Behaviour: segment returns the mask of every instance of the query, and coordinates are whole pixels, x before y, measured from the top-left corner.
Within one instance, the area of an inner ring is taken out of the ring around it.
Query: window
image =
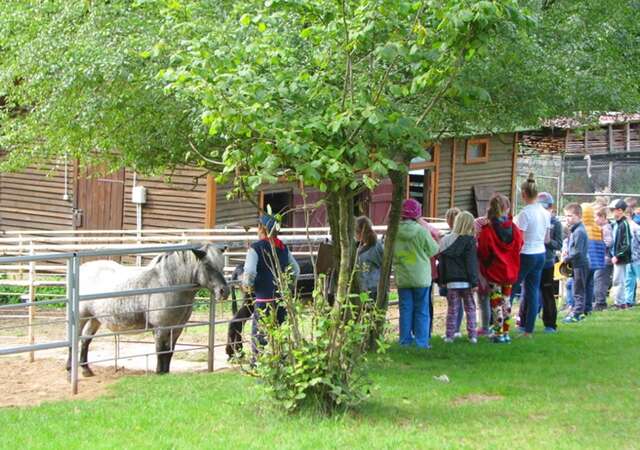
[[[261,192],[260,201],[260,205],[266,212],[267,208],[267,205],[269,205],[273,214],[279,213],[283,215],[282,226],[291,227],[293,223],[293,215],[291,212],[293,205],[293,193],[290,189],[286,191],[270,192]]]
[[[466,144],[465,161],[466,164],[483,163],[489,161],[489,139],[469,139]]]

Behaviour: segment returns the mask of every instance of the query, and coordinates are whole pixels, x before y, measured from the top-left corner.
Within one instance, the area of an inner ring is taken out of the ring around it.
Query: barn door
[[[369,215],[374,225],[382,225],[387,224],[391,206],[393,190],[393,184],[389,178],[383,180],[376,186],[371,194],[370,199]]]
[[[123,214],[124,192],[125,170],[123,169],[108,175],[100,176],[90,176],[94,171],[85,168],[80,175],[76,176],[75,205],[73,223],[75,229],[84,230],[105,230],[122,229],[123,223]]]

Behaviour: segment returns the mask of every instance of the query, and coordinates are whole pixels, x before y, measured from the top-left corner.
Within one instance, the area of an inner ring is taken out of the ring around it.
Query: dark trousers
[[[258,356],[260,349],[267,344],[266,336],[263,330],[263,325],[261,322],[270,315],[274,314],[274,308],[275,310],[275,319],[277,324],[280,325],[286,320],[286,308],[278,302],[255,302],[255,306],[253,315],[252,330],[252,350],[255,359]]]
[[[550,328],[557,329],[557,307],[554,293],[555,295],[557,281],[554,280],[554,268],[553,265],[550,267],[545,267],[542,272],[540,288],[542,303],[542,317],[545,328]]]
[[[571,313],[575,316],[586,313],[585,312],[586,288],[587,284],[587,280],[589,269],[587,268],[573,268],[573,281],[574,279],[573,287],[574,305]]]
[[[594,300],[595,293],[594,289],[595,277],[596,270],[590,269],[587,270],[587,274],[585,286],[585,304],[584,313],[588,314],[592,312],[595,301]]]

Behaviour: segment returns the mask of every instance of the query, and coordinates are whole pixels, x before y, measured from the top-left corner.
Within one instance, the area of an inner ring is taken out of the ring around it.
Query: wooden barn
[[[0,174],[0,230],[112,229],[209,228],[228,225],[253,225],[258,213],[250,201],[227,198],[229,186],[219,186],[200,169],[183,168],[163,177],[140,177],[130,170],[123,169],[108,176],[93,178],[79,172],[76,164],[60,162],[15,173]],[[424,216],[441,218],[449,207],[455,206],[477,213],[476,201],[482,204],[494,190],[513,196],[518,138],[517,132],[492,135],[445,139],[430,150],[431,160],[416,160],[412,163],[407,185],[407,197],[414,197],[422,203]],[[377,225],[386,223],[391,201],[391,183],[384,179],[373,191],[361,195],[358,199],[358,211],[367,213]],[[298,186],[290,184],[273,184],[265,187],[255,198],[262,205],[270,204],[273,210],[299,206],[303,203]],[[326,226],[325,208],[318,208],[311,217],[311,226]],[[287,221],[287,226],[304,226],[304,214],[296,211]],[[321,192],[308,192],[307,203],[314,202],[321,198]],[[146,195],[142,198],[137,187],[144,186]]]

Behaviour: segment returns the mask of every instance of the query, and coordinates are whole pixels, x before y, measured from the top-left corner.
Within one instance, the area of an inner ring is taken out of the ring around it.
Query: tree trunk
[[[406,177],[404,172],[398,171],[390,171],[389,175],[393,186],[391,207],[385,240],[384,249],[384,253],[377,293],[376,306],[381,315],[369,340],[370,348],[376,348],[376,341],[383,331],[386,315],[388,308],[388,298],[393,255],[393,251],[400,221],[402,202],[405,196],[405,189]]]
[[[354,247],[354,240],[349,231],[354,229],[352,224],[353,220],[353,212],[351,207],[350,209],[349,193],[343,190],[339,194],[337,200],[339,208],[339,225],[338,223],[339,234],[337,243],[340,248],[340,256],[337,285],[337,301],[343,304],[346,304],[350,290],[350,283],[351,273],[353,268],[352,247]]]

